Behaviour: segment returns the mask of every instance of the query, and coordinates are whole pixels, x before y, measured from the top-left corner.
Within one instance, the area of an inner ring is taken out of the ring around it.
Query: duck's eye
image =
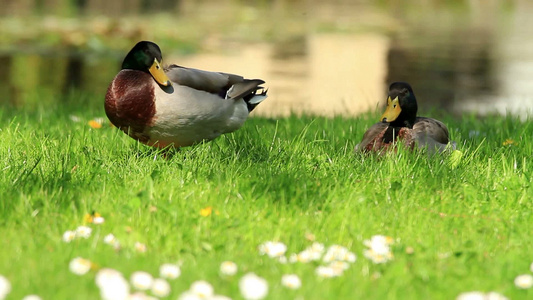
[[[158,69],[160,69],[160,66],[158,65],[155,67]]]
[[[396,108],[397,105],[395,104],[394,103],[393,108]]]

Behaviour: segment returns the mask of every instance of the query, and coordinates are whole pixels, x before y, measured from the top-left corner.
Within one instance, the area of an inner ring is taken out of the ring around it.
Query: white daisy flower
[[[134,293],[129,295],[128,300],[147,300],[149,296],[147,295],[143,292],[136,292]]]
[[[524,274],[516,277],[514,281],[515,286],[521,289],[528,289],[532,287],[533,285],[533,276],[529,274]]]
[[[486,300],[509,300],[508,298],[503,295],[496,292],[490,292],[486,294],[485,299]]]
[[[77,258],[72,259],[69,264],[69,270],[73,273],[77,275],[83,275],[87,273],[88,273],[91,268],[92,264],[89,260],[79,257],[75,257]]]
[[[80,117],[79,117],[75,115],[69,115],[69,119],[74,122],[79,122],[81,121]]]
[[[77,237],[79,237],[87,239],[91,236],[92,230],[90,227],[84,226],[80,226],[75,230],[76,236]]]
[[[238,268],[237,264],[231,261],[223,261],[220,266],[220,270],[221,274],[229,276],[232,276],[236,274],[238,270]]]
[[[147,246],[145,244],[138,242],[137,242],[134,244],[134,248],[137,252],[141,253],[145,253],[147,249]]]
[[[107,234],[104,238],[104,243],[109,245],[113,245],[118,242],[117,238],[111,233]]]
[[[286,274],[282,276],[281,280],[281,284],[286,287],[292,289],[299,289],[301,286],[301,281],[299,277],[295,274]]]
[[[301,254],[305,252],[304,256],[306,256],[306,258],[312,261],[316,261],[321,259],[322,257],[323,251],[311,248],[309,248],[299,253]]]
[[[371,245],[373,246],[368,248],[373,252],[378,255],[386,255],[391,252],[390,248],[388,245],[388,244],[375,243]]]
[[[259,251],[261,255],[265,255],[265,254],[272,258],[279,257],[284,255],[287,249],[286,245],[280,242],[275,242],[269,241],[264,243],[259,246]]]
[[[206,298],[201,298],[201,297],[194,293],[189,290],[188,290],[184,292],[178,297],[178,300],[202,300]]]
[[[356,261],[357,257],[354,253],[350,252],[349,251],[346,255],[346,256],[344,260],[350,263],[354,263]]]
[[[315,252],[322,254],[324,252],[325,248],[324,244],[317,242],[315,242],[310,246],[310,250],[314,252]]]
[[[42,298],[40,296],[36,295],[28,295],[24,297],[23,296],[22,300],[42,300]]]
[[[100,295],[103,300],[129,300],[130,294],[130,287],[126,279],[117,271],[109,269],[105,269],[105,271],[100,271],[97,275],[96,281],[100,289]]]
[[[349,263],[342,261],[332,261],[328,266],[337,271],[342,273],[342,272],[346,270],[350,267]]]
[[[472,291],[470,292],[466,292],[462,293],[457,296],[456,300],[485,300],[485,296],[483,292],[476,291]]]
[[[298,254],[294,253],[289,256],[289,261],[290,263],[294,263],[298,262]]]
[[[105,120],[103,117],[95,117],[93,120],[98,123],[100,124],[104,124]]]
[[[334,261],[343,261],[351,257],[349,256],[354,256],[354,254],[344,247],[339,245],[333,245],[328,248],[328,249],[322,259],[324,262],[328,263]]]
[[[152,285],[151,290],[154,295],[158,297],[166,297],[170,294],[171,288],[169,284],[166,280],[159,278],[154,280]]]
[[[112,246],[115,250],[119,250],[120,248],[120,243],[116,237],[111,233],[108,233],[104,238],[104,243]]]
[[[371,260],[377,264],[384,263],[392,259],[393,257],[392,253],[389,246],[393,243],[393,238],[381,235],[373,235],[370,240],[366,240],[362,243],[370,249],[364,250],[364,256]]]
[[[212,285],[206,281],[200,280],[201,281],[196,281],[191,284],[189,291],[196,295],[200,297],[200,299],[204,299],[212,297],[214,294],[214,289]]]
[[[76,238],[76,232],[68,230],[63,233],[62,240],[67,243],[69,243]]]
[[[95,281],[100,290],[100,295],[103,300],[129,300],[130,294],[130,289],[129,285],[127,281],[119,271],[112,269],[104,268],[99,270],[95,277]]]
[[[370,240],[367,240],[363,241],[363,244],[369,248],[380,247],[384,245],[390,246],[394,242],[392,238],[387,236],[379,235],[373,235]]]
[[[6,297],[11,291],[11,284],[7,278],[1,275],[0,276],[0,299],[2,299]]]
[[[97,225],[102,224],[106,221],[105,220],[102,216],[97,216],[93,218],[93,222],[92,223]]]
[[[109,283],[107,282],[112,282],[117,278],[119,278],[124,279],[123,275],[118,271],[113,269],[107,268],[101,268],[97,273],[95,277],[95,281],[97,286],[101,288],[107,285]]]
[[[134,293],[129,295],[127,299],[128,300],[159,300],[159,298],[152,296],[140,291],[138,291]]]
[[[304,250],[304,251],[299,252],[296,257],[297,262],[303,263],[307,263],[313,260],[314,256],[314,253],[308,250]]]
[[[377,253],[371,249],[366,249],[368,250],[364,250],[363,254],[366,258],[370,259],[373,263],[378,264],[384,263],[392,259],[393,257],[392,253],[391,252],[383,253],[384,254]]]
[[[242,277],[239,282],[239,288],[242,296],[247,300],[259,300],[265,298],[268,293],[268,283],[265,279],[260,277],[253,273],[248,273]]]
[[[208,300],[232,300],[231,298],[223,295],[215,295]]]
[[[167,263],[160,266],[159,273],[162,278],[170,279],[174,279],[178,278],[181,274],[181,270],[180,267],[176,264],[171,264]]]
[[[315,270],[315,272],[319,277],[326,278],[336,277],[341,275],[342,273],[343,272],[340,273],[336,270],[331,267],[327,266],[318,266]]]
[[[146,272],[142,271],[136,271],[131,275],[130,280],[131,283],[134,288],[140,290],[146,290],[151,288],[153,283],[153,279],[152,275]]]

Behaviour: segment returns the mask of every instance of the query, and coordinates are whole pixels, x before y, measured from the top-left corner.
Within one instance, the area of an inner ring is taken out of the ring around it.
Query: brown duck
[[[388,93],[387,106],[385,112],[380,118],[381,122],[375,124],[366,131],[361,142],[355,147],[355,151],[372,152],[380,152],[395,148],[397,142],[403,142],[406,147],[410,149],[419,148],[427,148],[429,152],[440,152],[444,151],[450,142],[448,129],[442,122],[435,119],[424,117],[417,117],[417,102],[413,91],[410,85],[404,82],[395,82],[390,85]],[[456,144],[452,143],[450,147],[454,148]]]
[[[105,110],[108,117],[113,124],[131,137],[147,145],[161,148],[189,146],[204,141],[212,140],[222,134],[232,132],[240,128],[246,120],[250,112],[262,101],[266,98],[266,90],[261,86],[265,81],[258,79],[245,79],[241,76],[232,74],[206,71],[172,65],[166,68],[161,66],[162,56],[160,49],[155,43],[143,41],[136,44],[125,57],[121,70],[112,81],[108,89],[105,100]]]

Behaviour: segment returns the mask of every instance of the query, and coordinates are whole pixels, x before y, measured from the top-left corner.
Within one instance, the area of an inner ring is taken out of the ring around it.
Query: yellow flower
[[[102,124],[95,120],[90,120],[88,123],[89,126],[94,129],[98,129],[102,128]]]
[[[511,145],[516,145],[516,142],[514,140],[510,139],[506,139],[503,143],[504,146]]]
[[[200,210],[200,215],[204,217],[210,216],[212,213],[212,207],[210,206],[208,206]]]
[[[85,223],[102,224],[105,220],[99,213],[95,212],[91,213],[93,214],[88,214],[88,213],[84,215],[84,221]]]

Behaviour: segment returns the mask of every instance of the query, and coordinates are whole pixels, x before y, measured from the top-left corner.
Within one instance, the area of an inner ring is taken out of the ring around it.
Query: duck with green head
[[[162,64],[162,56],[160,48],[153,42],[143,41],[136,44],[125,57],[121,70],[112,81],[107,91],[105,99],[105,110],[108,117],[113,124],[133,138],[147,145],[161,148],[168,147],[183,147],[214,139],[222,134],[232,132],[240,128],[246,120],[250,112],[267,97],[265,89],[261,86],[265,81],[258,79],[245,79],[241,76],[227,73],[212,72],[172,65],[164,68]]]
[[[419,148],[426,148],[431,152],[437,151],[441,152],[445,150],[448,144],[450,143],[448,130],[443,123],[435,119],[424,117],[417,117],[417,113],[418,107],[415,95],[410,85],[404,82],[394,82],[389,87],[386,110],[380,119],[380,122],[375,124],[366,131],[361,142],[355,148],[356,151],[375,152],[386,150],[393,148],[397,141],[402,141],[406,147],[412,149],[416,146]],[[453,142],[450,147],[455,147]]]

